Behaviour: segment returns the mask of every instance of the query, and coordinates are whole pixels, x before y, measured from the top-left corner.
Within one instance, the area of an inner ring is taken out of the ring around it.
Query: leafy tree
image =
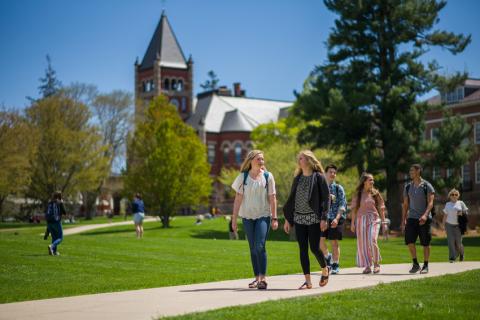
[[[179,116],[174,106],[170,105],[163,95],[153,100],[147,109],[142,122],[137,123],[133,138],[129,142],[129,155],[130,159],[125,176],[125,190],[131,194],[137,191],[141,193],[150,212],[160,215],[163,227],[169,227],[169,219],[180,207],[207,205],[212,183],[209,175],[210,169],[206,157],[206,148],[191,127],[185,124]]]
[[[458,115],[453,115],[450,110],[444,113],[443,121],[439,129],[435,139],[428,142],[424,150],[425,155],[423,163],[425,168],[432,174],[434,168],[442,168],[450,170],[450,175],[445,178],[439,177],[433,182],[438,190],[443,190],[447,191],[454,187],[461,190],[461,167],[466,164],[472,155],[474,147],[469,138],[471,134],[471,126],[462,118]]]
[[[2,109],[0,112],[0,217],[3,213],[3,203],[8,195],[16,194],[25,192],[30,181],[30,176],[31,172],[30,163],[34,156],[36,148],[36,135],[23,116],[13,110]]]
[[[43,99],[36,102],[26,110],[27,119],[32,127],[38,132],[38,149],[35,159],[31,162],[32,172],[31,183],[28,192],[28,196],[42,201],[45,206],[53,191],[60,190],[68,197],[77,196],[78,192],[95,188],[108,174],[108,160],[104,155],[105,149],[101,143],[101,138],[96,127],[89,125],[90,113],[85,105],[58,94]]]
[[[359,172],[366,170],[375,173],[384,171],[387,194],[387,206],[394,226],[399,226],[401,213],[401,173],[406,173],[410,164],[418,159],[424,128],[424,115],[428,104],[416,102],[418,97],[428,92],[441,82],[450,83],[464,79],[466,75],[458,74],[449,81],[438,74],[439,66],[435,61],[425,66],[420,60],[431,46],[440,46],[455,54],[462,52],[471,40],[470,36],[458,35],[448,32],[434,29],[440,11],[446,5],[446,1],[424,0],[365,0],[359,1],[337,0],[324,0],[326,7],[338,15],[328,40],[328,61],[315,69],[305,91],[299,96],[294,109],[295,113],[307,121],[316,120],[305,128],[300,135],[300,142],[311,142],[320,147],[327,147],[345,151],[346,155],[344,165],[355,166]]]
[[[209,90],[213,90],[217,89],[219,81],[218,77],[217,76],[213,70],[210,70],[207,75],[208,75],[209,79],[207,80],[202,84],[200,84],[200,87],[205,90],[207,91]]]

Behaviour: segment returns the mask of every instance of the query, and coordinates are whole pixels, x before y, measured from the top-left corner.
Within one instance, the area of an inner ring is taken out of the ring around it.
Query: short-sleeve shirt
[[[332,182],[329,186],[330,196],[332,200],[331,199],[330,208],[328,214],[328,219],[331,220],[335,219],[339,210],[343,210],[343,215],[345,219],[346,209],[346,198],[344,189],[341,185],[334,182]],[[331,197],[334,196],[334,199]]]
[[[357,211],[357,216],[360,217],[366,215],[373,215],[377,220],[379,217],[379,213],[377,207],[380,209],[385,208],[384,200],[381,196],[377,197],[379,202],[378,205],[376,204],[375,199],[370,192],[366,192],[362,191],[362,193],[359,207]],[[352,200],[351,207],[354,211],[357,206],[357,194],[355,193]]]
[[[420,219],[424,213],[428,205],[427,198],[424,187],[425,185],[427,190],[427,195],[434,194],[435,191],[432,185],[427,181],[422,179],[419,185],[417,186],[412,182],[405,185],[403,195],[407,198],[407,186],[410,185],[408,193],[409,205],[408,214],[408,218],[416,219]],[[431,218],[431,213],[429,213],[429,217]]]
[[[458,211],[465,212],[469,211],[468,210],[467,206],[462,202],[464,201],[457,200],[459,201],[451,202],[451,201],[446,203],[445,207],[442,211],[447,215],[446,222],[452,225],[458,225]]]
[[[238,193],[244,195],[239,210],[239,216],[243,218],[252,219],[257,219],[263,217],[267,217],[271,216],[271,211],[268,198],[269,195],[276,194],[274,177],[270,171],[268,174],[268,191],[266,188],[267,183],[263,172],[258,180],[252,179],[248,174],[245,185],[243,184],[244,180],[244,173],[242,172],[236,178],[231,187]]]

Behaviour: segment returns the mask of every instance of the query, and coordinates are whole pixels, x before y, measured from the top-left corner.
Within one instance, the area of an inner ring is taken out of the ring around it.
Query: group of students
[[[298,155],[294,178],[288,198],[283,207],[285,222],[283,228],[288,235],[294,228],[299,248],[301,265],[305,279],[299,289],[312,289],[312,281],[310,271],[309,248],[321,267],[320,288],[328,284],[330,272],[335,274],[340,272],[340,248],[338,240],[342,240],[342,225],[346,218],[347,204],[344,188],[335,181],[337,170],[336,165],[328,165],[324,170],[321,163],[310,150],[303,150]],[[233,208],[232,223],[232,230],[237,232],[237,217],[241,217],[249,245],[251,261],[255,278],[247,287],[263,290],[267,289],[266,273],[267,267],[266,241],[270,228],[275,231],[278,227],[277,204],[274,175],[266,170],[263,152],[259,150],[251,150],[240,167],[241,172],[231,186],[236,192]],[[381,226],[387,227],[388,220],[385,216],[385,203],[380,193],[374,186],[373,174],[363,173],[352,197],[351,206],[351,231],[356,234],[357,240],[356,264],[363,269],[364,274],[379,273],[381,257],[378,242],[378,237]],[[421,177],[422,166],[415,164],[410,167],[411,182],[405,185],[402,215],[402,226],[405,230],[405,243],[409,249],[413,263],[410,273],[428,273],[428,263],[430,251],[432,211],[435,191],[431,184]],[[464,204],[447,204],[444,210],[447,233],[449,237],[450,261],[454,260],[458,254],[463,261],[463,247],[457,234],[456,219],[468,210]],[[421,268],[417,259],[415,243],[418,237],[423,248],[424,263]],[[327,239],[332,243],[332,253],[328,252]],[[451,191],[451,196],[455,197],[459,193]]]

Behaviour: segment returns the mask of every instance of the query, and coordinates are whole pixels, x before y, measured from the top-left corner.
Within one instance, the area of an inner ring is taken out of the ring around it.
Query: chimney
[[[244,97],[245,95],[245,90],[242,90],[241,87],[241,83],[239,82],[235,82],[237,83],[233,83],[234,95],[236,97]]]

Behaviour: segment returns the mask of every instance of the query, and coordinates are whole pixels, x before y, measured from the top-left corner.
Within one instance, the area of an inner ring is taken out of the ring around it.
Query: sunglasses
[[[450,196],[458,197],[460,195],[458,194],[453,194]]]

